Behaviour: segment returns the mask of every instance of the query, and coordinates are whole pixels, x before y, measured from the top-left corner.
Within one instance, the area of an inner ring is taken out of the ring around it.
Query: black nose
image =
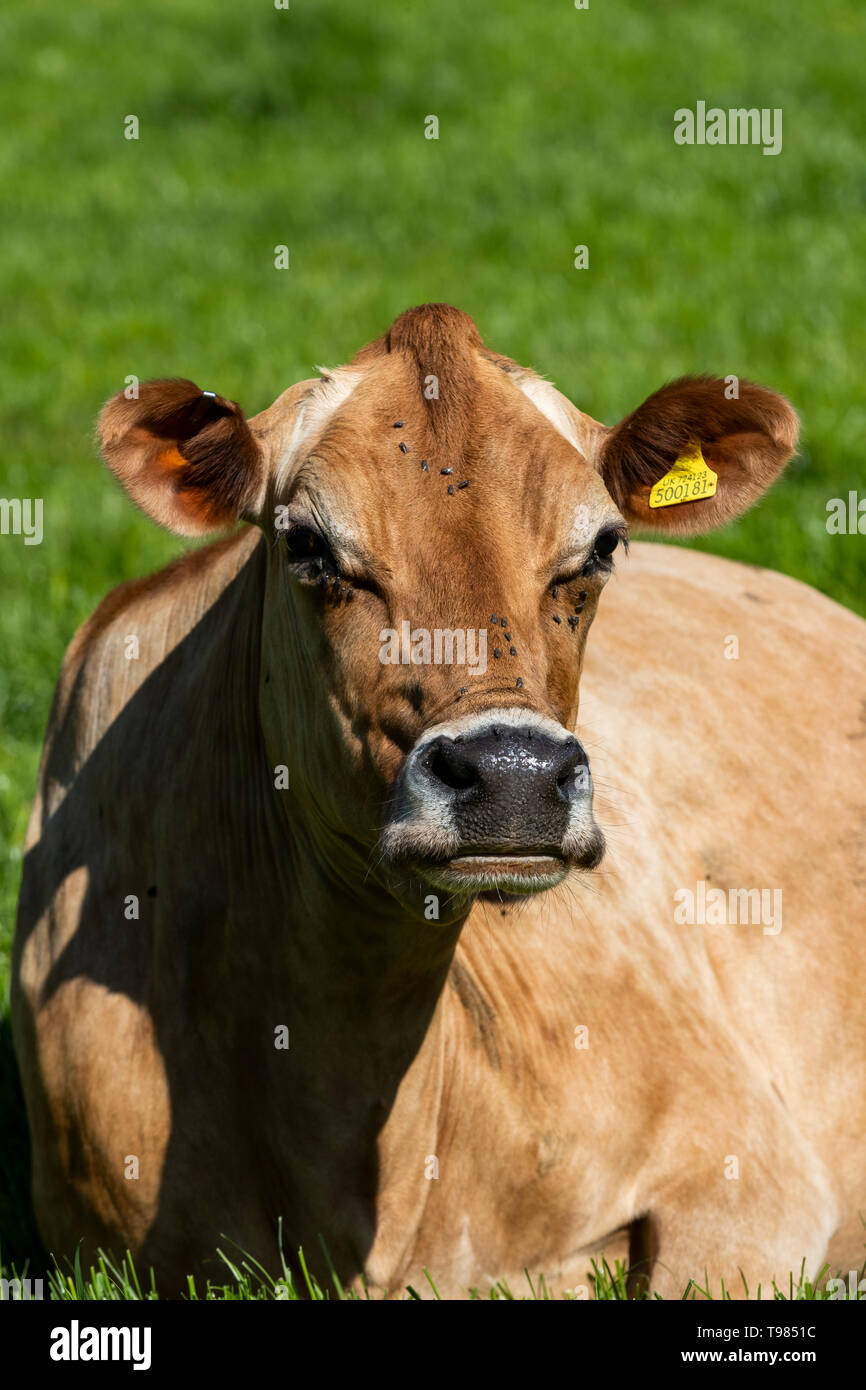
[[[528,729],[494,727],[471,737],[452,739],[441,735],[424,748],[417,774],[440,801],[446,800],[462,843],[487,848],[532,848],[559,851],[568,822],[571,802],[589,791],[590,781],[586,753],[573,735],[559,741]]]

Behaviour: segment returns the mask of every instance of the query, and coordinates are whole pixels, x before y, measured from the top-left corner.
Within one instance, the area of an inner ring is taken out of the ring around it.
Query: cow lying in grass
[[[163,526],[190,537],[250,523],[107,597],[70,645],[54,700],[28,840],[14,961],[13,1020],[32,1133],[34,1199],[42,1234],[53,1252],[127,1247],[176,1292],[228,1236],[274,1270],[279,1217],[287,1252],[301,1245],[322,1277],[321,1235],[340,1278],[398,1292],[429,1268],[446,1297],[532,1269],[560,1288],[583,1282],[593,1253],[624,1259],[660,1293],[677,1296],[691,1277],[739,1292],[824,1265],[860,1268],[866,1203],[866,1017],[860,980],[864,962],[864,623],[800,582],[680,548],[637,545],[621,565],[628,525],[677,536],[706,531],[742,513],[776,477],[795,448],[797,417],[781,396],[742,381],[735,399],[717,379],[685,379],[664,387],[613,429],[597,424],[535,374],[488,350],[464,313],[436,304],[408,312],[347,366],[293,386],[249,422],[238,406],[187,381],[155,381],[107,403],[99,423],[105,460],[135,501]],[[461,664],[457,633],[470,634],[487,663]]]

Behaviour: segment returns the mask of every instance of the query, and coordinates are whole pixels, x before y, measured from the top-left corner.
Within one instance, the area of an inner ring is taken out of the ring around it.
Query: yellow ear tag
[[[656,508],[680,504],[713,496],[717,488],[718,475],[711,469],[702,455],[700,443],[692,441],[676,460],[671,468],[651,489],[649,495],[649,507]]]

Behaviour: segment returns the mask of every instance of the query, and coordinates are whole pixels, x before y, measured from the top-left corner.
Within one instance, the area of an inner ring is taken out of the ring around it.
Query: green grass
[[[224,1277],[198,1281],[189,1275],[184,1298],[189,1301],[380,1301],[386,1297],[418,1301],[423,1296],[412,1284],[389,1295],[372,1294],[363,1279],[361,1291],[344,1288],[329,1260],[331,1283],[325,1286],[310,1273],[302,1248],[297,1251],[296,1273],[281,1252],[281,1274],[274,1276],[244,1250],[228,1253],[218,1247],[215,1257]],[[43,1287],[44,1296],[54,1301],[156,1301],[160,1296],[152,1269],[143,1277],[128,1250],[120,1261],[102,1250],[95,1264],[84,1268],[79,1254],[62,1264],[52,1258]],[[617,1259],[613,1267],[603,1258],[591,1260],[583,1286],[556,1292],[543,1274],[535,1275],[524,1269],[524,1283],[515,1293],[504,1279],[483,1292],[476,1287],[465,1290],[469,1301],[549,1301],[560,1300],[644,1301],[652,1297],[646,1290],[628,1291],[628,1271]],[[826,1301],[833,1297],[826,1288],[827,1266],[815,1281],[808,1280],[802,1270],[784,1286],[772,1284],[773,1301]],[[683,1300],[730,1301],[733,1291],[722,1282],[715,1290],[707,1282],[689,1281],[682,1293]],[[442,1301],[435,1278],[426,1268],[424,1297]],[[28,1269],[2,1269],[4,1277],[27,1279]],[[744,1280],[741,1292],[762,1299],[761,1285],[751,1292]],[[841,1302],[851,1300],[848,1282]],[[855,1291],[856,1302],[865,1297]]]
[[[861,485],[866,414],[859,375],[866,352],[866,110],[861,99],[866,12],[843,0],[760,8],[748,0],[574,6],[501,0],[495,5],[293,0],[290,11],[220,0],[59,5],[42,0],[9,0],[0,17],[0,168],[4,189],[0,402],[3,442],[0,495],[44,498],[46,539],[38,548],[0,537],[0,997],[5,989],[23,838],[44,726],[61,655],[75,628],[115,583],[160,566],[183,547],[137,515],[97,463],[90,437],[98,407],[128,376],[187,375],[257,411],[316,364],[341,362],[412,303],[447,299],[471,312],[491,345],[546,373],[593,416],[614,423],[666,379],[693,370],[752,377],[786,392],[803,415],[803,451],[782,482],[750,516],[700,545],[797,575],[863,613],[861,538],[826,535],[825,502]],[[26,1140],[7,1032],[0,1026],[0,1238],[20,1261],[36,1245],[26,1197]],[[753,148],[675,147],[672,112],[697,101],[784,109],[784,150],[774,159]],[[273,247],[290,246],[291,270],[274,270]],[[590,269],[573,270],[573,246],[590,246]],[[126,115],[140,117],[140,140],[122,138]],[[439,141],[423,139],[426,115],[439,116]]]

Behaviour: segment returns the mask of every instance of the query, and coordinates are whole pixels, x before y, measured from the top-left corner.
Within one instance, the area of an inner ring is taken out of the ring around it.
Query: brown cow
[[[756,386],[699,378],[668,384],[612,430],[581,413],[544,380],[486,349],[469,317],[447,306],[412,309],[346,367],[292,387],[249,423],[237,406],[186,381],[154,382],[105,406],[100,433],[107,462],[145,512],[180,535],[203,535],[241,518],[252,525],[108,596],[71,643],[55,695],[28,841],[15,952],[14,1025],[33,1138],[35,1211],[50,1250],[128,1246],[170,1292],[191,1272],[221,1272],[213,1252],[226,1236],[277,1269],[277,1222],[321,1274],[320,1234],[341,1277],[398,1293],[429,1269],[446,1297],[533,1269],[561,1288],[584,1282],[593,1251],[630,1260],[663,1294],[680,1294],[689,1277],[748,1289],[822,1266],[860,1268],[866,1207],[866,1009],[864,1005],[864,622],[799,582],[680,548],[636,545],[603,601],[577,702],[587,636],[629,523],[684,536],[741,514],[779,473],[795,447],[796,417],[785,399]],[[649,489],[697,445],[718,482],[714,494],[653,508]],[[460,665],[460,637],[488,658]]]

